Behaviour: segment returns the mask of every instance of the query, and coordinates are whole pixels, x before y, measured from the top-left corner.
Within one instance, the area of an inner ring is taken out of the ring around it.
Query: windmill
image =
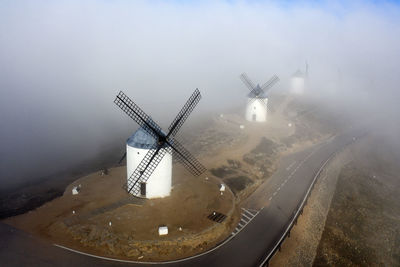
[[[206,170],[204,166],[183,147],[175,138],[175,136],[201,98],[200,91],[196,89],[168,128],[168,133],[166,133],[142,110],[126,95],[121,91],[115,98],[114,103],[136,122],[140,127],[127,141],[127,149],[126,153],[127,163],[127,181],[125,188],[129,193],[139,197],[154,198],[168,196],[171,190],[172,160],[172,155],[180,161],[189,172],[196,176],[198,176]]]
[[[300,95],[304,94],[305,89],[306,85],[306,81],[308,78],[308,64],[306,61],[305,69],[305,73],[304,73],[299,69],[292,75],[291,80],[291,93]]]
[[[251,121],[263,122],[266,121],[267,113],[267,104],[268,100],[267,95],[268,90],[270,90],[274,84],[278,82],[279,80],[278,76],[275,75],[269,80],[261,86],[258,84],[255,86],[253,82],[249,78],[246,73],[241,73],[240,77],[243,82],[248,88],[251,92],[247,95],[248,101],[246,109],[246,120]]]

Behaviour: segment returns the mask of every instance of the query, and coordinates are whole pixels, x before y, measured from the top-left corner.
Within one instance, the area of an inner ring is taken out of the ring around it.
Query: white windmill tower
[[[118,94],[114,102],[135,121],[139,124],[140,128],[127,140],[126,147],[126,152],[120,161],[121,162],[126,154],[127,162],[127,179],[126,188],[129,193],[137,197],[156,198],[169,196],[171,191],[172,173],[172,154],[194,175],[199,175],[206,170],[203,165],[196,160],[174,137],[201,98],[200,91],[196,89],[172,123],[168,129],[168,133],[163,132],[161,128],[128,97],[122,91]]]
[[[306,83],[306,79],[308,78],[308,65],[306,62],[306,72],[304,73],[299,69],[292,75],[291,82],[291,93],[300,95],[305,93],[304,92]]]
[[[271,79],[261,86],[258,83],[256,87],[254,84],[248,77],[244,72],[240,77],[244,84],[249,88],[250,92],[247,96],[248,98],[246,109],[246,120],[250,121],[263,122],[267,120],[268,102],[267,91],[279,80],[278,76],[274,75]]]
[[[145,182],[140,182],[140,196],[145,196],[149,198],[165,197],[170,195],[172,182],[172,154],[166,153],[159,163],[157,167],[153,172],[149,179]],[[129,137],[126,143],[127,177],[130,177],[148,152],[152,149],[153,145],[156,141],[154,137],[146,132],[143,128],[140,128]],[[164,145],[164,149],[169,149],[168,145]]]

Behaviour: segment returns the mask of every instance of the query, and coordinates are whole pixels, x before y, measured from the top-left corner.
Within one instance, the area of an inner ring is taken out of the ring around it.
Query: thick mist
[[[0,188],[6,188],[68,168],[117,146],[124,150],[124,140],[138,127],[112,103],[120,89],[127,94],[162,126],[167,127],[196,86],[201,90],[203,98],[194,112],[198,115],[210,111],[219,111],[244,104],[246,91],[238,77],[244,71],[256,82],[263,83],[276,73],[282,80],[273,90],[287,91],[290,77],[298,68],[303,68],[306,60],[310,66],[309,95],[325,105],[355,114],[369,116],[381,115],[380,120],[395,125],[400,124],[397,116],[400,78],[398,65],[400,60],[400,5],[389,2],[310,2],[212,1],[190,2],[172,1],[1,1],[0,9]]]

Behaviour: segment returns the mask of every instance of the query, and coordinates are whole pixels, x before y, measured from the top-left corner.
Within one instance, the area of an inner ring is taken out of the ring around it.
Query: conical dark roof
[[[305,76],[303,72],[299,69],[291,76],[294,77],[299,77],[304,78]]]
[[[255,89],[255,90],[252,91],[247,94],[247,97],[250,98],[257,98],[255,97],[262,98],[267,98],[267,94],[261,89],[259,85],[257,85]]]

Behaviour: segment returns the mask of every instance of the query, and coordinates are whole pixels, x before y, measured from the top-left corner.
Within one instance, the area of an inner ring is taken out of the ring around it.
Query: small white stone
[[[222,184],[220,186],[220,191],[223,192],[225,191],[225,186],[226,185]]]
[[[73,209],[72,214],[75,214],[75,210],[74,211]]]
[[[288,123],[288,127],[292,127],[292,123]]]
[[[179,227],[179,231],[182,231],[182,227]]]
[[[80,186],[77,186],[73,187],[72,191],[72,195],[76,195],[79,194],[80,188]]]
[[[109,224],[110,228],[112,226],[112,222],[110,220]]]
[[[166,226],[160,226],[158,230],[160,236],[163,235],[167,235],[168,233],[168,227]]]
[[[224,115],[222,114],[220,114],[220,116],[222,119]]]
[[[239,129],[244,129],[246,127],[243,125],[238,126],[241,128]]]

